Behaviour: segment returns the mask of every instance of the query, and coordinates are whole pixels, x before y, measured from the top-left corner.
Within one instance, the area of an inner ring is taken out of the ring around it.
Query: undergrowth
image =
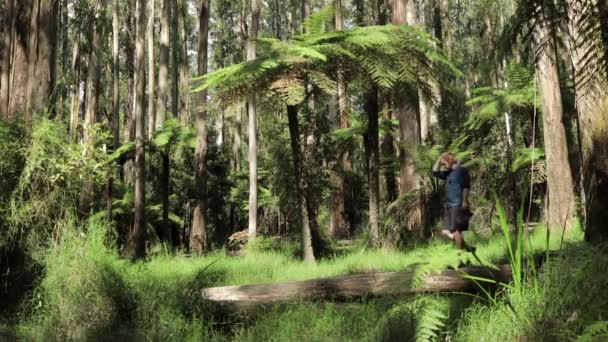
[[[514,331],[513,327],[526,331],[524,322],[540,320],[544,316],[540,313],[514,325],[512,317],[500,310],[485,305],[483,299],[460,295],[435,295],[372,299],[343,304],[337,303],[296,303],[275,307],[259,314],[254,319],[214,313],[200,296],[200,288],[211,286],[273,282],[315,278],[362,272],[415,269],[419,277],[431,271],[475,261],[469,254],[460,255],[451,245],[439,242],[405,252],[357,248],[345,254],[322,260],[315,266],[304,265],[289,248],[284,252],[252,248],[244,257],[227,257],[222,251],[199,258],[182,255],[158,255],[144,262],[133,263],[121,258],[108,237],[109,228],[102,222],[93,220],[84,228],[78,227],[73,220],[64,220],[60,225],[59,236],[43,258],[44,276],[14,333],[25,340],[202,340],[263,340],[284,341],[297,339],[310,341],[359,340],[381,341],[406,340],[427,341],[456,336],[459,340],[475,340],[483,331],[481,322],[494,320],[499,324],[510,324],[508,331]],[[477,255],[483,262],[500,261],[506,253],[505,246],[498,238],[479,242]],[[548,277],[546,295],[556,295],[567,279]],[[546,236],[540,232],[532,234],[528,242],[532,248],[542,250]],[[528,298],[512,301],[522,306],[522,310],[539,305],[526,302]],[[584,334],[585,326],[581,322],[573,333]],[[585,269],[576,275],[575,281],[583,281]],[[462,317],[462,312],[472,302],[476,303]],[[550,243],[555,246],[561,243],[557,236]],[[584,264],[585,253],[575,261]],[[496,329],[486,329],[497,335]]]

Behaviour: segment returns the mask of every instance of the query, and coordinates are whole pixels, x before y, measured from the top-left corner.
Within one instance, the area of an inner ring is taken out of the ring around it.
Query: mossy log
[[[416,293],[451,292],[475,291],[478,286],[474,281],[467,279],[465,275],[490,279],[499,282],[508,282],[512,279],[511,265],[501,265],[496,269],[491,269],[487,267],[464,267],[457,270],[446,270],[438,273],[434,273],[421,277],[416,275],[416,270],[397,272],[371,273],[342,276],[329,278],[266,284],[227,286],[202,289],[202,297],[213,303],[238,309],[267,304],[275,304],[298,300],[328,300],[342,301],[365,297],[395,296]]]

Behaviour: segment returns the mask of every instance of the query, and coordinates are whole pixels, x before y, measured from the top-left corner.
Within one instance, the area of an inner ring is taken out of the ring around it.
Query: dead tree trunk
[[[418,293],[457,292],[474,291],[479,287],[474,281],[467,279],[466,275],[490,279],[500,283],[509,282],[512,278],[511,265],[501,265],[497,270],[481,267],[467,267],[456,270],[447,270],[418,278],[415,271],[359,274],[330,278],[267,284],[227,286],[201,289],[203,298],[213,303],[226,306],[231,309],[246,310],[258,306],[298,300],[348,300],[356,298],[404,295]]]

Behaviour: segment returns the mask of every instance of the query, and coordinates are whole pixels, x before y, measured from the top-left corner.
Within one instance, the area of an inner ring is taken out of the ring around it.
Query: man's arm
[[[447,178],[448,172],[446,171],[442,171],[441,168],[441,158],[442,160],[441,156],[436,162],[433,167],[432,171],[434,176],[438,178],[445,179]]]

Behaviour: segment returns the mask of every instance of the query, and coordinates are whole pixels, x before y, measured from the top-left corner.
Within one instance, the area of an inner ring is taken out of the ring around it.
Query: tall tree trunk
[[[535,33],[537,44],[537,51],[536,72],[538,76],[540,92],[542,102],[544,141],[547,154],[548,219],[550,227],[569,229],[575,220],[575,200],[572,176],[568,156],[568,150],[565,127],[563,121],[563,114],[562,98],[556,52],[555,32],[548,18],[538,21]]]
[[[128,76],[127,87],[127,95],[124,101],[124,122],[122,130],[122,142],[127,143],[134,141],[135,119],[135,81],[136,75],[134,61],[135,63],[135,52],[134,45],[127,41],[125,48],[125,62]],[[128,15],[125,21],[125,27],[128,32],[130,37],[134,37],[136,33],[134,18],[135,10],[135,0],[127,0],[127,11]],[[123,165],[123,182],[126,188],[132,188],[134,179],[134,162],[133,158],[129,158]]]
[[[390,161],[394,160],[396,156],[395,153],[394,138],[392,132],[386,132],[380,144],[381,155],[383,162],[387,164],[385,168],[384,173],[387,200],[390,204],[398,198],[398,192],[397,179],[395,176],[395,171]],[[382,111],[384,114],[384,120],[391,121],[395,118],[391,106],[391,96],[387,93],[383,92],[380,94],[382,101]],[[388,9],[389,7],[388,0],[377,0],[376,5],[378,13],[378,25],[386,25],[388,21]]]
[[[0,81],[0,119],[9,119],[10,76],[11,64],[10,62],[12,53],[11,44],[12,46],[12,22],[14,14],[13,12],[14,8],[14,0],[5,0],[5,12],[2,18],[3,35],[1,43],[1,48]]]
[[[304,21],[310,16],[311,12],[311,5],[310,0],[301,0],[301,29],[303,33],[305,32]]]
[[[162,128],[167,118],[167,106],[169,82],[169,47],[171,11],[172,4],[170,0],[163,0],[162,4],[161,21],[160,55],[159,76],[158,100],[156,108],[156,128],[157,130]],[[163,235],[162,239],[171,245],[175,244],[169,220],[170,172],[170,162],[169,149],[168,147],[162,152],[161,187],[161,192],[163,211]]]
[[[30,19],[33,0],[15,1],[13,10],[14,16],[12,21],[11,34],[11,57],[9,81],[10,88],[8,110],[7,117],[12,118],[15,113],[23,113],[25,109],[27,81],[28,77],[28,47],[30,27]]]
[[[58,6],[58,2],[53,0],[33,0],[33,5],[30,20],[30,26],[28,46],[28,65],[25,110],[25,120],[27,128],[31,126],[32,114],[33,111],[40,111],[52,107],[52,103],[49,103],[53,93],[55,84],[56,32],[56,18]]]
[[[574,72],[576,103],[578,114],[580,144],[582,159],[583,199],[582,204],[585,216],[585,236],[588,241],[595,242],[603,242],[608,241],[608,230],[604,227],[608,219],[608,213],[605,209],[608,198],[608,103],[605,90],[608,86],[606,57],[601,40],[602,30],[599,16],[595,16],[597,9],[597,4],[594,0],[580,1],[568,0],[569,26],[569,48]],[[584,12],[589,14],[583,19]]]
[[[234,168],[236,172],[240,172],[242,168],[242,117],[246,107],[245,103],[241,102],[238,107],[235,119],[234,130],[233,155],[234,161]]]
[[[296,180],[296,187],[297,205],[300,213],[299,222],[301,226],[303,257],[304,261],[314,263],[315,261],[315,257],[312,245],[312,239],[310,223],[308,216],[307,203],[303,181],[302,160],[302,153],[300,145],[300,137],[297,107],[288,105],[287,108],[288,120],[293,160],[294,172]]]
[[[403,196],[408,193],[419,189],[420,183],[419,177],[415,173],[413,157],[409,151],[407,151],[406,146],[415,146],[420,144],[420,127],[416,101],[413,94],[409,95],[402,91],[397,91],[395,95],[396,116],[399,121],[400,141],[399,153],[400,169],[400,182],[399,180],[400,195]],[[393,0],[392,24],[397,25],[403,25],[408,24],[407,20],[415,18],[415,14],[411,13],[411,6],[408,2],[414,0]],[[416,200],[407,207],[406,225],[408,230],[413,231],[421,231],[422,212],[419,200]]]
[[[178,0],[170,0],[172,3],[171,32],[172,38],[172,54],[171,58],[172,70],[172,85],[171,91],[172,105],[171,107],[173,116],[176,118],[181,118],[179,111],[179,86],[180,78],[179,69],[180,63],[179,52],[181,48],[179,40],[179,17],[181,12],[179,11]]]
[[[378,246],[379,240],[379,201],[380,197],[379,180],[379,173],[380,165],[379,150],[378,103],[378,90],[376,86],[372,86],[366,95],[365,110],[368,117],[368,143],[369,163],[368,167],[369,195],[369,209],[370,231],[370,238],[372,246]]]
[[[135,69],[135,87],[136,91],[135,96],[135,137],[136,141],[135,164],[135,187],[134,210],[134,220],[132,241],[132,245],[131,249],[135,258],[141,258],[145,256],[145,242],[146,238],[145,213],[145,131],[144,99],[145,85],[144,79],[145,61],[144,51],[145,43],[145,0],[136,0],[136,24],[135,61],[134,65]]]
[[[98,56],[98,51],[102,51],[101,41],[102,31],[102,13],[101,9],[106,7],[104,3],[97,1],[95,8],[95,18],[93,22],[92,43],[89,53],[88,60],[86,87],[86,98],[84,128],[84,138],[85,152],[91,151],[94,144],[93,127],[97,122],[97,116],[100,80],[100,64]],[[79,208],[81,214],[88,214],[95,195],[94,181],[85,181],[81,190]]]
[[[207,172],[206,168],[207,136],[208,135],[206,123],[207,113],[207,91],[203,90],[198,95],[196,119],[195,125],[197,134],[197,143],[195,151],[195,190],[197,203],[193,216],[192,231],[190,239],[190,249],[199,254],[203,253],[207,247],[207,239],[206,235],[207,221]],[[209,15],[210,16],[209,0],[200,0],[198,53],[198,75],[205,75],[207,72]]]
[[[79,108],[80,106],[80,73],[81,69],[80,46],[80,35],[79,28],[75,28],[73,45],[71,71],[72,71],[71,90],[70,129],[70,138],[73,143],[78,140]]]
[[[255,239],[257,231],[257,126],[256,99],[255,95],[248,96],[248,138],[249,144],[248,149],[249,171],[249,222],[248,229],[249,239]],[[249,35],[247,45],[247,60],[250,61],[256,59],[256,42],[259,26],[260,8],[258,0],[251,0],[251,22]]]
[[[112,67],[113,73],[112,80],[113,84],[112,99],[112,129],[114,133],[114,149],[118,149],[120,142],[120,70],[119,47],[120,24],[119,21],[119,0],[113,0],[112,17],[112,27],[113,31],[112,38]]]
[[[171,0],[163,0],[162,4],[161,21],[161,28],[159,66],[158,98],[156,109],[157,109],[156,118],[156,129],[160,129],[163,125],[167,117],[168,82],[169,68],[169,55],[170,33],[171,5]]]
[[[350,157],[350,153],[348,151],[338,154],[338,161],[335,168],[332,172],[330,178],[331,187],[330,208],[330,225],[329,230],[331,235],[343,237],[348,235],[351,227],[350,226],[349,218],[346,214],[345,205],[346,200],[345,179],[346,175],[352,171],[352,162]],[[337,70],[337,92],[338,114],[339,127],[342,129],[349,127],[348,108],[348,101],[346,91],[346,84],[343,70],[340,63],[338,63]],[[333,0],[335,15],[334,21],[336,30],[343,30],[342,0]]]
[[[188,45],[186,27],[186,23],[188,16],[188,1],[182,0],[181,12],[179,29],[179,41],[180,45],[179,56],[179,89],[180,87],[179,94],[179,107],[180,119],[183,123],[190,124],[192,119],[191,108],[190,106],[191,102],[189,85],[190,79],[188,49]]]
[[[156,129],[156,113],[155,106],[156,102],[155,91],[155,74],[154,51],[154,24],[155,0],[148,0],[147,13],[147,37],[148,59],[148,101],[147,105],[148,125],[148,139],[152,139],[153,136]]]

